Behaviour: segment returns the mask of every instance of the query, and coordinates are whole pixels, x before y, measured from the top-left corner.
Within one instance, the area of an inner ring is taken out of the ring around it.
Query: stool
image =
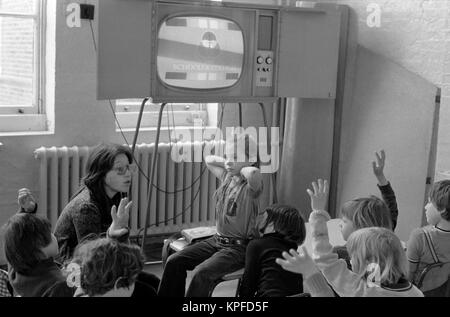
[[[164,267],[167,259],[172,253],[178,252],[184,249],[189,244],[184,237],[179,237],[182,235],[176,235],[164,241],[164,246],[162,259]],[[216,281],[209,291],[208,296],[211,297],[213,293],[216,286],[223,282],[235,280],[238,280],[238,284],[236,290],[235,296],[237,297],[239,295],[240,287],[242,282],[242,278],[244,273],[244,268],[231,273],[227,274],[221,278]]]

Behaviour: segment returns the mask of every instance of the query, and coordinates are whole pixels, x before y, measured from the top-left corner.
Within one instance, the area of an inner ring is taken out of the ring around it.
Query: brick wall
[[[34,55],[34,20],[28,19],[5,17],[0,19],[0,105],[31,105],[33,98]],[[7,12],[34,13],[34,2],[37,0],[0,0],[0,8]]]
[[[438,147],[438,154],[436,166],[436,179],[450,178],[450,1],[445,0],[317,0],[323,2],[334,2],[349,5],[356,13],[358,21],[358,42],[369,49],[386,57],[442,88],[442,93],[440,117]],[[369,4],[378,4],[381,10],[381,22],[380,27],[369,27],[366,22],[369,15],[368,8]]]

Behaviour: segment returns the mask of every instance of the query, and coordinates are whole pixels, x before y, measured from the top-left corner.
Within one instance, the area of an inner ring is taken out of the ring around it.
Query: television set
[[[335,98],[342,13],[341,6],[333,4],[315,4],[304,7],[289,7],[226,2],[182,0],[103,0],[99,2],[98,41],[98,100],[152,97],[153,102],[259,102],[274,101],[281,97],[322,98]]]

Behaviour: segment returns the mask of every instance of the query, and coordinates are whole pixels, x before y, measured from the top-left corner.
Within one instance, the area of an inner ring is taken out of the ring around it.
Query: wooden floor
[[[237,280],[233,281],[229,281],[221,283],[216,287],[212,296],[215,297],[234,297],[235,295],[237,284]],[[147,272],[152,273],[161,278],[162,274],[162,264],[154,264],[150,265],[146,265],[144,269]],[[192,276],[192,272],[188,272],[186,287],[189,285]]]

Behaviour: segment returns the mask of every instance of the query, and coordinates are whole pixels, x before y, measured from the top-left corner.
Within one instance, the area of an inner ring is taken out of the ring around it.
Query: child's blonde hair
[[[408,274],[408,264],[405,252],[399,239],[391,230],[385,228],[375,227],[371,227],[358,230],[351,234],[347,243],[347,249],[350,255],[352,264],[352,268],[354,272],[363,276],[367,273],[368,266],[372,264],[378,265],[379,271],[379,280],[380,284],[396,284],[402,278],[407,278]]]
[[[353,225],[356,230],[371,227],[380,227],[392,230],[393,227],[391,214],[387,205],[383,200],[375,196],[371,196],[364,198],[359,198],[346,202],[341,209],[341,216],[344,216],[353,222]]]

